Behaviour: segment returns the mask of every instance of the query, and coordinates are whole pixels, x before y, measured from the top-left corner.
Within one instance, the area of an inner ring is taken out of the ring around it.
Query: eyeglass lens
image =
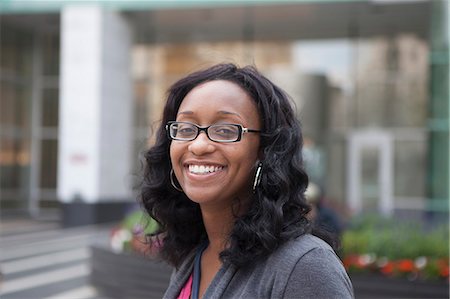
[[[170,134],[172,138],[180,140],[192,140],[196,138],[201,130],[206,130],[209,138],[214,141],[234,141],[238,139],[239,135],[239,127],[235,125],[230,124],[220,125],[212,125],[206,128],[200,128],[193,124],[185,123],[172,123],[170,126]]]

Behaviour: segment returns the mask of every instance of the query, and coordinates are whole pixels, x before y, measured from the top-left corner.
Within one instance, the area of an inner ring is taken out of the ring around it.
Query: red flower
[[[346,257],[343,260],[344,267],[348,270],[350,267],[355,265],[356,263],[357,265],[358,257],[359,256],[354,255],[350,255]]]
[[[392,262],[387,262],[386,264],[382,266],[380,270],[383,274],[388,275],[393,273],[395,268],[395,264]]]
[[[437,261],[437,263],[439,270],[439,275],[444,278],[449,277],[449,263],[448,261],[444,259],[441,259]]]
[[[404,272],[407,273],[412,272],[415,270],[415,266],[413,261],[408,259],[402,259],[397,262],[397,268],[400,272]]]

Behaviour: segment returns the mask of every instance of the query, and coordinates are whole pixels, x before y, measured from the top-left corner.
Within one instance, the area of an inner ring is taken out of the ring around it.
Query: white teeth
[[[189,165],[189,172],[196,174],[206,174],[216,172],[223,169],[223,167],[221,166],[214,166],[196,165]]]

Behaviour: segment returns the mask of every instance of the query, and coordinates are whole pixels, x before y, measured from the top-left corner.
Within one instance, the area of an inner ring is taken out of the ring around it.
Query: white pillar
[[[129,181],[131,166],[132,126],[131,116],[132,110],[132,99],[129,52],[131,44],[131,30],[125,19],[118,13],[105,10],[98,6],[73,4],[64,7],[61,13],[61,59],[59,148],[58,183],[58,198],[64,203],[69,203],[78,198],[87,203],[118,201],[130,199],[131,191]]]

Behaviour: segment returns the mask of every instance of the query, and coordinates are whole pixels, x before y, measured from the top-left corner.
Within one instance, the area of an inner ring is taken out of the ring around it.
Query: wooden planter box
[[[172,272],[172,268],[163,262],[153,260],[142,257],[135,254],[125,253],[114,253],[110,249],[92,246],[92,262],[91,260],[92,269],[90,279],[91,284],[97,288],[99,292],[110,298],[143,298],[147,299],[162,298],[167,286]]]
[[[449,284],[441,281],[423,281],[419,280],[415,281],[411,281],[401,278],[391,278],[376,274],[364,274],[352,274],[350,275],[355,291],[355,297],[359,299],[392,298],[449,298]]]

